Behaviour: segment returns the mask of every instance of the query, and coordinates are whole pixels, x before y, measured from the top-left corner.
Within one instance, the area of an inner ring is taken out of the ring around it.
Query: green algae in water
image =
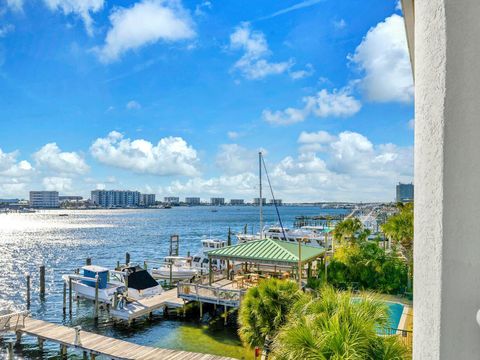
[[[184,324],[174,329],[156,343],[155,346],[165,348],[188,351],[206,353],[248,360],[253,359],[253,351],[245,349],[242,345],[234,329],[230,328],[213,328],[205,325],[193,324]]]

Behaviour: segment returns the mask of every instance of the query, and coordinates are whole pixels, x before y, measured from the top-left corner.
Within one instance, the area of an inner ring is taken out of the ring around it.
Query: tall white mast
[[[262,188],[262,152],[259,152],[259,197],[260,195],[259,202],[260,224],[260,239],[263,239],[263,210],[262,205],[263,207]]]

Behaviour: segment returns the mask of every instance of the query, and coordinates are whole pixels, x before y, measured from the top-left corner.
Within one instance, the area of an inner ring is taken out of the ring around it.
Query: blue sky
[[[256,152],[262,148],[278,196],[289,201],[350,201],[393,200],[395,182],[413,180],[413,87],[401,14],[397,1],[324,0],[288,1],[208,1],[0,0],[0,197],[25,197],[31,189],[56,189],[62,193],[87,195],[94,188],[136,189],[162,196],[216,196],[252,198],[258,191],[256,175]]]

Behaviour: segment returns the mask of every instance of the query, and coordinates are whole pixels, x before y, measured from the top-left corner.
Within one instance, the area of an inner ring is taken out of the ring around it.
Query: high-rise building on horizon
[[[221,197],[212,197],[210,200],[210,204],[213,205],[218,206],[225,205],[225,198]]]
[[[140,194],[140,206],[144,206],[146,207],[155,205],[156,201],[156,197],[155,194]]]
[[[244,205],[245,204],[244,199],[231,199],[230,201],[230,205],[236,206],[240,205]]]
[[[254,198],[253,200],[253,204],[257,206],[261,205],[260,204],[260,198]],[[266,198],[262,198],[262,205],[266,205],[267,203]]]
[[[34,208],[59,208],[59,195],[58,191],[30,191],[29,196],[30,206]]]
[[[185,199],[185,203],[188,205],[194,206],[195,205],[200,205],[200,197],[186,197]]]
[[[278,206],[282,206],[283,204],[283,203],[282,199],[270,199],[269,202],[270,205],[274,205],[276,204]]]
[[[114,207],[135,207],[140,205],[140,192],[136,191],[124,190],[92,190],[91,193],[91,200],[93,204],[98,206],[107,208]]]
[[[164,203],[166,203],[170,205],[178,205],[180,202],[180,198],[178,197],[164,197]]]
[[[413,183],[398,183],[396,186],[396,201],[399,202],[413,202],[414,198],[414,187]]]

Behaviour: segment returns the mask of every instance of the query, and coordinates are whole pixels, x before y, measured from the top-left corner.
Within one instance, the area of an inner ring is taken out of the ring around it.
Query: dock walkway
[[[234,360],[230,358],[205,354],[157,348],[133,344],[129,342],[108,337],[85,331],[80,331],[80,344],[75,344],[76,329],[35,319],[27,317],[23,327],[16,331],[36,337],[42,341],[46,340],[55,342],[63,346],[66,353],[66,348],[74,348],[78,350],[90,355],[93,360],[97,356],[105,356],[111,359],[120,360],[156,360],[160,359],[165,360],[225,360]]]
[[[121,320],[130,321],[143,316],[148,315],[152,312],[161,308],[167,307],[170,308],[182,308],[184,305],[184,300],[178,297],[177,289],[170,289],[172,290],[165,291],[158,295],[153,296],[137,300],[129,303],[122,309],[118,309],[110,308],[110,314],[113,318]]]

